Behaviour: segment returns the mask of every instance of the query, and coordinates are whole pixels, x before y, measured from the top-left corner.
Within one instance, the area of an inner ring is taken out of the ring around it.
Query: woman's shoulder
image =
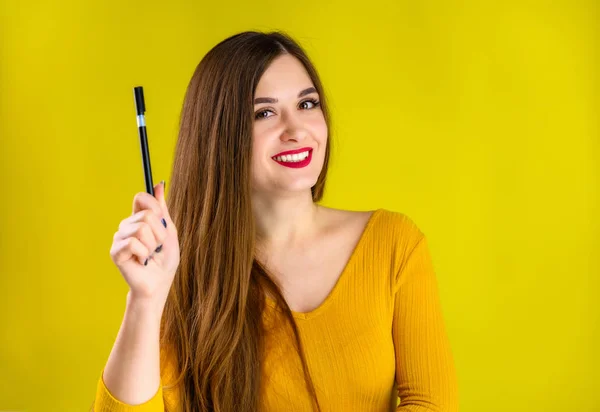
[[[408,215],[404,213],[385,208],[380,208],[365,211],[357,210],[338,209],[321,207],[327,215],[327,219],[332,226],[342,227],[346,227],[350,226],[367,228],[371,226],[378,228],[374,232],[378,233],[397,234],[403,237],[409,236],[412,237],[421,237],[423,234],[416,222]]]

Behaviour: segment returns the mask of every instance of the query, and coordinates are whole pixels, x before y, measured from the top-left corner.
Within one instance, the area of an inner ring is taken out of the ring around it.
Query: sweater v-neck
[[[360,236],[358,241],[353,250],[347,262],[337,280],[336,283],[328,295],[318,307],[308,312],[299,312],[291,310],[291,312],[294,318],[304,320],[309,320],[321,314],[331,303],[339,292],[347,274],[351,269],[361,250],[367,236],[371,230],[377,217],[383,209],[375,209],[369,218]],[[274,300],[266,295],[266,302],[271,308],[275,308],[276,305]]]

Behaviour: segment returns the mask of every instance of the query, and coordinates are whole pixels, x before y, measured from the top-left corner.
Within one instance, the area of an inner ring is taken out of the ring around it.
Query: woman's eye
[[[313,99],[309,99],[300,103],[300,108],[311,109],[316,108],[321,103],[317,100]],[[255,114],[255,119],[258,120],[270,117],[272,116],[266,116],[266,114],[270,112],[272,113],[272,109],[265,109],[260,111]],[[312,107],[307,107],[303,106],[307,103],[312,105]]]
[[[258,120],[264,118],[271,117],[269,116],[265,116],[263,115],[267,113],[272,111],[270,110],[266,109],[268,110],[263,110],[256,113],[255,118],[256,119]]]
[[[310,100],[306,100],[302,102],[301,101],[301,105],[306,104],[304,103],[309,103],[313,105],[314,106],[310,108],[318,107],[317,106],[319,105],[319,101],[312,99],[308,99]]]

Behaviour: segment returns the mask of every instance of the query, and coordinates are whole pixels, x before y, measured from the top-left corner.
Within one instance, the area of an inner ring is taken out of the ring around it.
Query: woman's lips
[[[308,166],[310,163],[312,158],[312,154],[313,150],[311,149],[308,154],[307,158],[301,161],[297,162],[287,162],[279,161],[275,159],[272,159],[276,162],[281,165],[290,168],[302,168]]]

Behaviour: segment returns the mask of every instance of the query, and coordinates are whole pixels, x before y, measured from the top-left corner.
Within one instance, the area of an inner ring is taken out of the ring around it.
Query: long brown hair
[[[170,213],[176,225],[180,242],[181,260],[163,312],[160,338],[161,348],[169,348],[170,361],[177,365],[178,376],[174,383],[180,385],[181,411],[254,412],[259,411],[264,335],[262,319],[267,291],[293,329],[295,348],[301,360],[307,390],[316,410],[320,409],[294,318],[277,285],[266,269],[256,258],[255,224],[251,204],[250,173],[253,131],[253,98],[260,77],[275,58],[283,54],[293,55],[303,64],[320,96],[320,105],[329,131],[331,125],[323,88],[315,68],[300,45],[282,31],[266,33],[248,31],[231,36],[212,48],[199,63],[187,88],[180,119],[180,126],[167,202]],[[311,189],[313,202],[320,201],[323,195],[331,149],[328,136],[324,164],[316,183]]]

